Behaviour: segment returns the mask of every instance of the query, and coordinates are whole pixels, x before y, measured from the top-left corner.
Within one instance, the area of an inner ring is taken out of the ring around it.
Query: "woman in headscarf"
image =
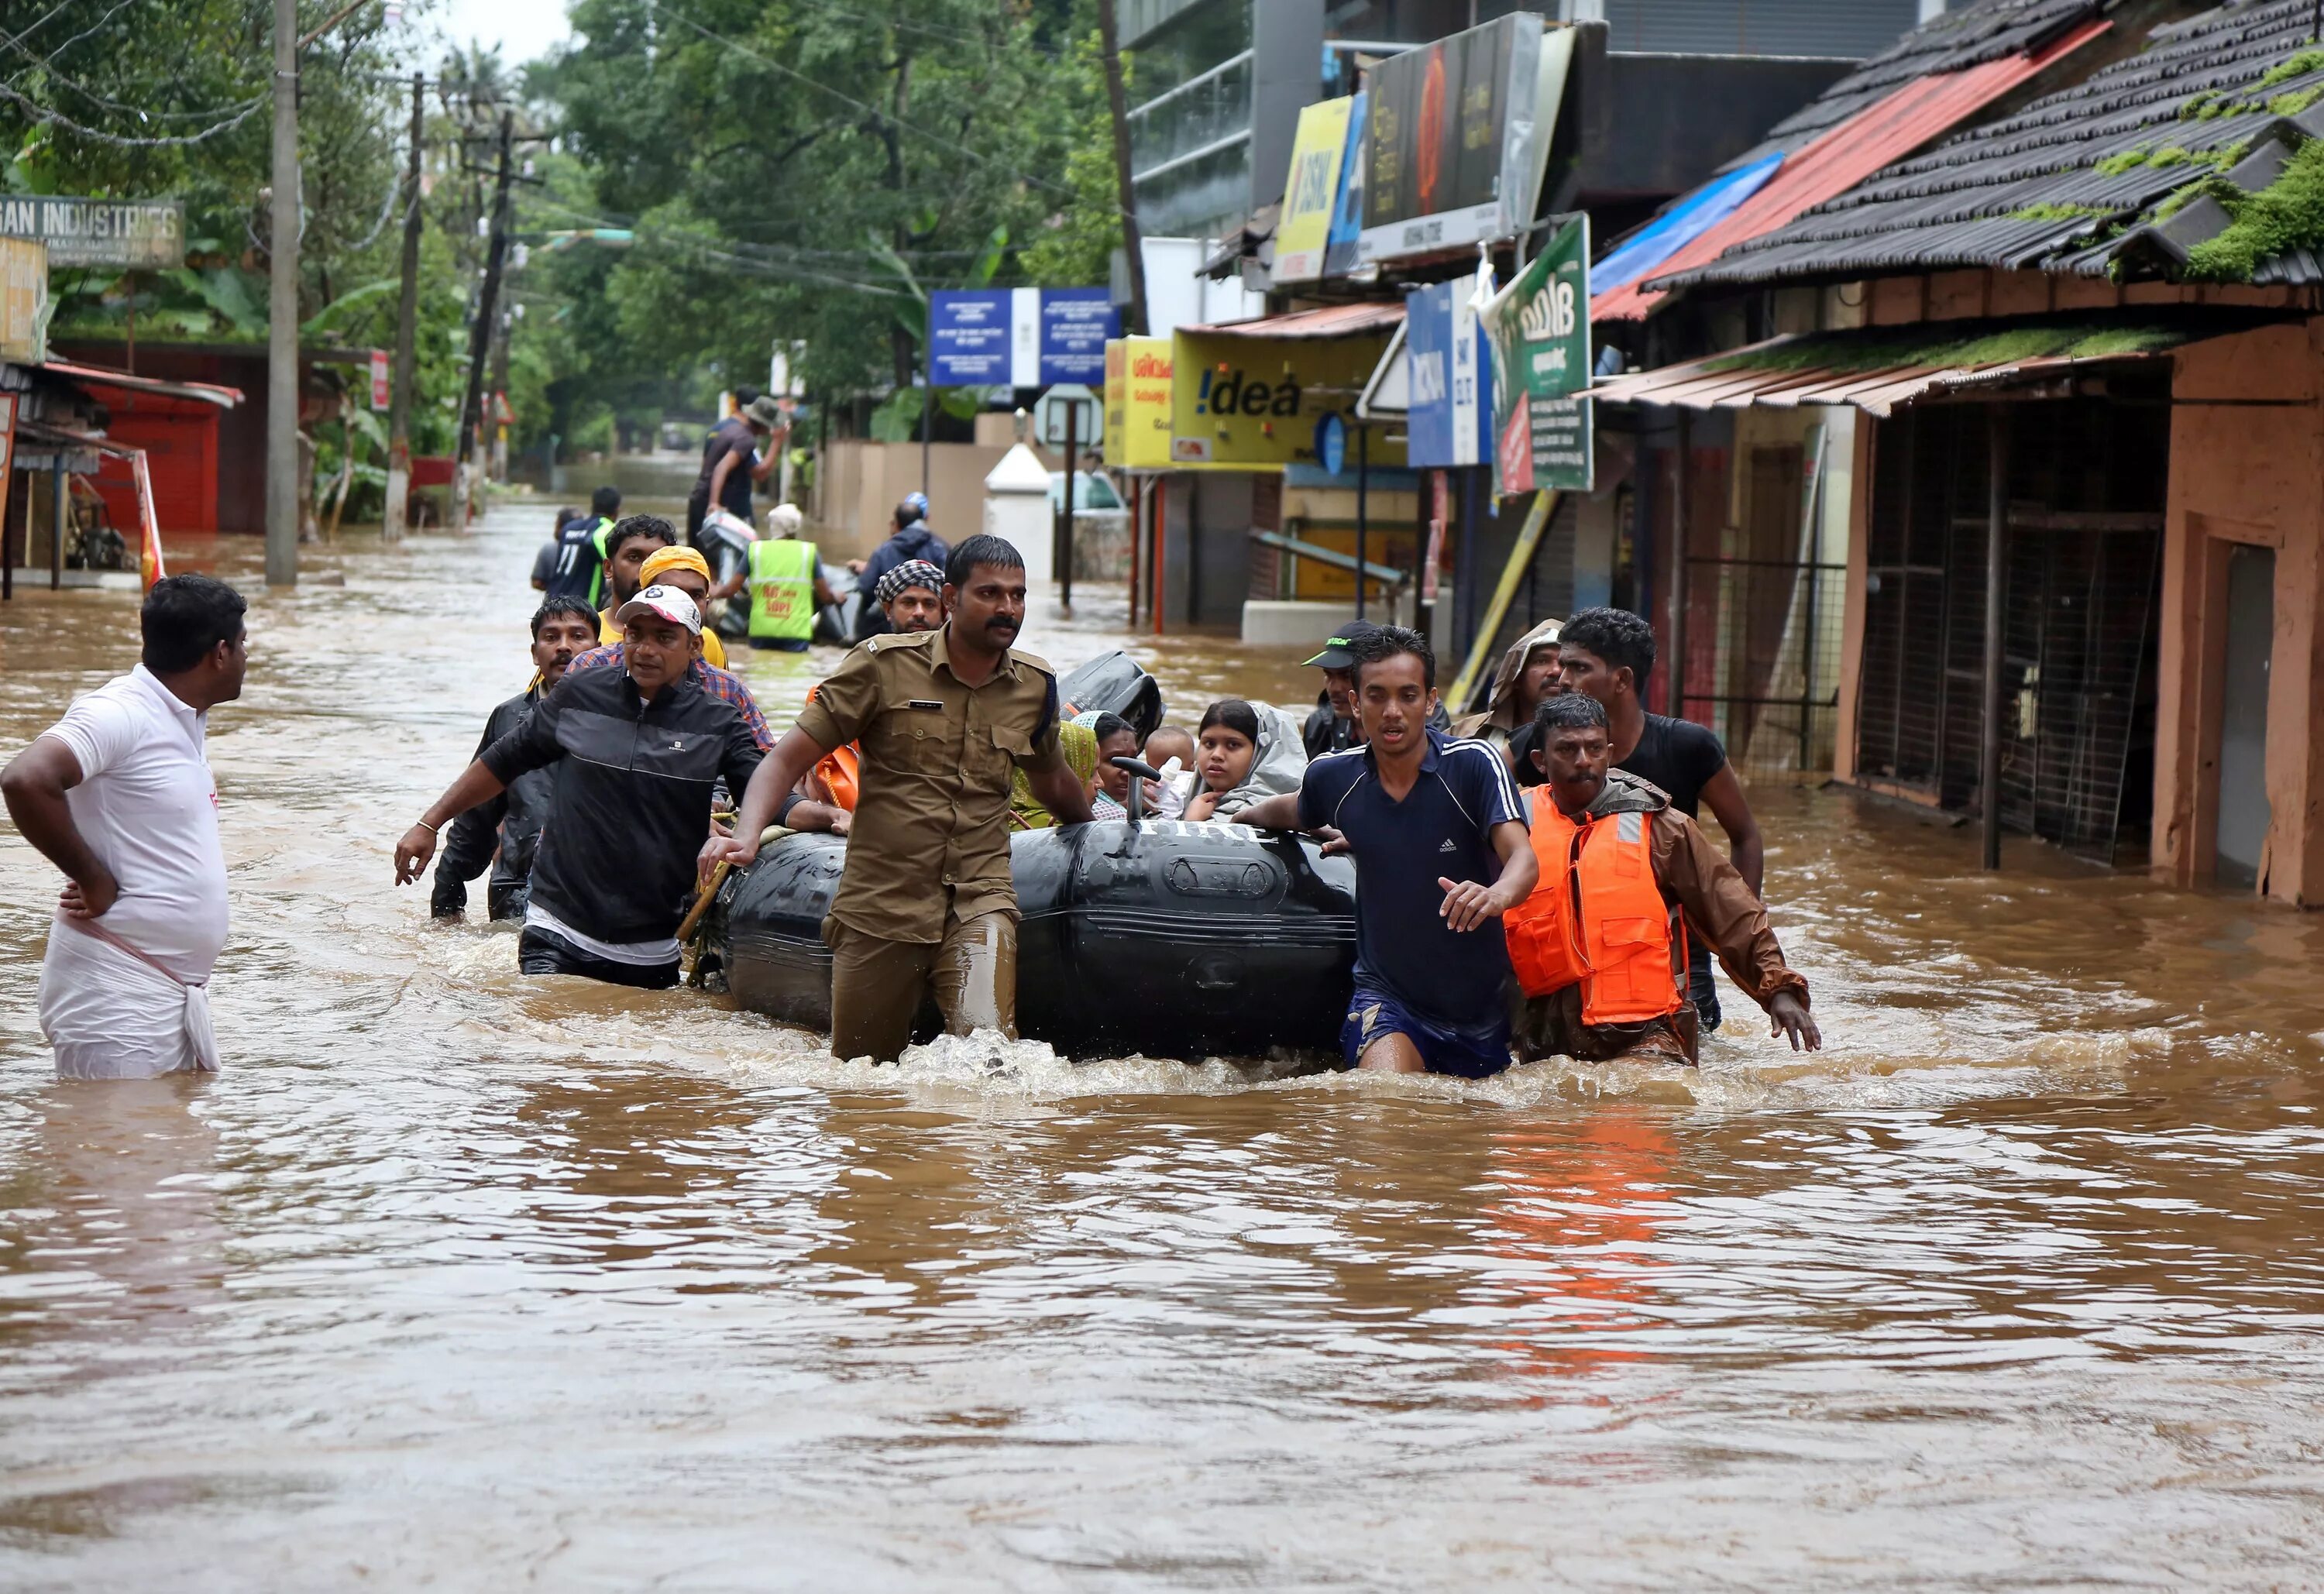
[[[1073,720],[1058,724],[1059,745],[1064,760],[1084,784],[1085,790],[1094,790],[1098,750],[1098,741],[1092,728]],[[1010,828],[1013,831],[1052,827],[1056,823],[1055,816],[1035,798],[1021,768],[1012,773]]]
[[[1198,725],[1196,766],[1202,788],[1188,800],[1183,817],[1189,822],[1233,819],[1246,808],[1268,797],[1298,791],[1308,761],[1300,726],[1280,709],[1236,698],[1213,703]]]

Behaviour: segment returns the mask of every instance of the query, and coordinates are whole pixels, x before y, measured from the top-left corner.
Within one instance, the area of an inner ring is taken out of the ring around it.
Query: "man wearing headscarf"
[[[739,581],[715,586],[708,562],[699,549],[666,545],[649,556],[639,569],[638,587],[667,584],[686,592],[702,612],[712,599],[729,596],[739,588]],[[726,668],[726,653],[715,631],[706,625],[700,635],[702,658],[715,668]],[[622,639],[621,631],[613,626],[610,613],[601,614],[601,645],[617,645]]]
[[[945,579],[943,568],[924,559],[912,559],[895,567],[880,578],[873,591],[873,600],[886,618],[889,631],[908,633],[935,630],[943,621],[941,593]]]
[[[1503,752],[1517,774],[1521,784],[1532,784],[1525,776],[1533,769],[1529,760],[1536,714],[1541,701],[1562,691],[1558,642],[1563,622],[1554,619],[1542,622],[1517,638],[1505,651],[1498,668],[1484,710],[1454,722],[1454,737],[1486,741]],[[1520,737],[1526,741],[1523,750],[1515,745]]]

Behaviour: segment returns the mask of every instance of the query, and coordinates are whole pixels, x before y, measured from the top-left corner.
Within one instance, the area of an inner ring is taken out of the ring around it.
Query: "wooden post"
[[[1673,498],[1674,536],[1672,567],[1668,576],[1672,597],[1672,642],[1668,675],[1666,712],[1672,718],[1684,718],[1684,691],[1686,667],[1688,585],[1687,563],[1691,511],[1692,413],[1683,406],[1676,410],[1676,475]]]
[[[1065,466],[1063,489],[1063,514],[1057,571],[1061,584],[1061,608],[1070,614],[1072,602],[1073,562],[1074,551],[1074,517],[1079,438],[1077,427],[1079,402],[1075,401],[1065,403]]]
[[[270,587],[296,585],[300,518],[298,432],[302,392],[299,352],[299,254],[301,226],[301,196],[297,134],[297,44],[299,37],[296,0],[274,0],[268,385],[265,438],[265,581]]]
[[[1357,487],[1356,568],[1356,618],[1362,619],[1366,615],[1368,539],[1368,452],[1369,427],[1359,424],[1358,431],[1359,472]]]
[[[1125,87],[1119,46],[1118,0],[1099,0],[1098,7],[1116,170],[1118,208],[1130,294],[1128,320],[1124,331],[1129,336],[1145,336],[1148,326],[1141,235],[1133,186]]]
[[[1982,861],[1986,871],[1999,871],[2001,835],[2000,767],[2006,540],[2009,476],[2008,409],[2002,403],[1987,405],[1988,484],[1980,768]]]
[[[63,567],[63,549],[67,526],[70,519],[68,463],[63,443],[60,441],[55,454],[52,473],[52,524],[51,573],[51,591],[60,590]]]

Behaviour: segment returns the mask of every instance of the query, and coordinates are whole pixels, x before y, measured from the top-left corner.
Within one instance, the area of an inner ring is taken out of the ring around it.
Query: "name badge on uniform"
[[[943,712],[946,706],[941,700],[928,700],[916,699],[908,701],[906,706],[912,710]]]

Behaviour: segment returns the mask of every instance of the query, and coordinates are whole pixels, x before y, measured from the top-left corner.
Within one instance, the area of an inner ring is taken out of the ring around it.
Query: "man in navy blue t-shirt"
[[[1452,739],[1427,727],[1435,697],[1434,654],[1417,632],[1386,626],[1353,640],[1355,698],[1366,744],[1313,760],[1297,794],[1270,798],[1246,810],[1240,821],[1261,828],[1338,832],[1356,861],[1358,943],[1354,994],[1341,1037],[1351,1065],[1397,1072],[1436,1072],[1479,1079],[1502,1071],[1510,1062],[1506,983],[1511,972],[1499,916],[1530,895],[1539,875],[1517,792],[1502,755],[1487,742]]]

